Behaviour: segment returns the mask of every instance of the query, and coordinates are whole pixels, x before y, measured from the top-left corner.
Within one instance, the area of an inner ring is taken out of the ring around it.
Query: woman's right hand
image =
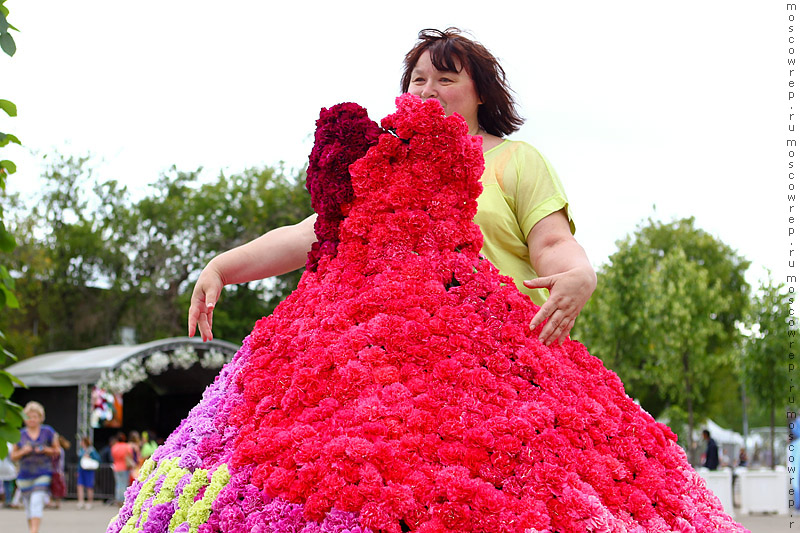
[[[188,314],[188,337],[193,337],[198,326],[203,342],[213,339],[212,329],[213,321],[213,310],[220,296],[224,284],[221,274],[214,266],[212,261],[204,268],[195,285],[192,293],[190,306]]]
[[[188,333],[191,338],[198,326],[203,341],[212,340],[213,310],[225,285],[242,283],[263,279],[293,271],[304,265],[312,245],[316,240],[315,227],[316,215],[311,215],[298,224],[276,228],[247,243],[222,253],[210,261],[201,273],[193,289],[188,316]]]

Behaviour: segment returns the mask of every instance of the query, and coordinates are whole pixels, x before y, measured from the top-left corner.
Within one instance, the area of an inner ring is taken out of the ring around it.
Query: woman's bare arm
[[[279,275],[298,269],[306,263],[307,255],[316,239],[314,228],[316,215],[312,215],[299,223],[294,225],[277,228],[243,245],[218,255],[208,263],[198,279],[193,290],[188,317],[188,335],[193,336],[198,327],[204,341],[212,339],[213,310],[225,285],[243,283]]]

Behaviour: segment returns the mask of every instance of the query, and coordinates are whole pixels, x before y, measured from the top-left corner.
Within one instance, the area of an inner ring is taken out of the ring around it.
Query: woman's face
[[[25,413],[25,423],[26,427],[31,428],[35,428],[41,425],[43,418],[41,414],[37,411],[31,411]]]
[[[421,97],[424,101],[432,97],[440,102],[447,116],[457,113],[464,117],[469,126],[470,132],[475,135],[478,131],[478,106],[482,103],[477,94],[474,82],[468,72],[456,62],[456,66],[461,69],[458,73],[437,70],[431,60],[429,52],[425,50],[412,70],[408,93]]]

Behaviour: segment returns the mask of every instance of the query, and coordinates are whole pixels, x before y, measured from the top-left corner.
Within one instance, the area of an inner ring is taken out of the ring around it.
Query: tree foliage
[[[753,325],[753,330],[748,337],[742,359],[742,372],[746,388],[751,397],[769,407],[770,417],[770,454],[774,468],[775,453],[773,448],[776,422],[775,412],[782,409],[788,392],[794,390],[789,378],[791,373],[786,371],[787,359],[787,334],[798,331],[790,314],[790,306],[793,302],[793,296],[784,284],[774,282],[771,278],[762,284],[753,300],[748,323]],[[793,354],[794,350],[789,349],[789,362],[795,364]]]
[[[16,45],[12,35],[9,30],[19,31],[15,27],[8,22],[8,18],[9,12],[8,8],[4,5],[6,0],[0,0],[0,49],[9,56],[13,56],[16,51]]]
[[[22,382],[6,371],[0,369],[0,459],[5,457],[8,452],[7,442],[18,442],[20,434],[19,429],[22,425],[22,414],[21,407],[10,400],[15,384],[23,386]],[[4,258],[0,265],[0,311],[7,307],[11,309],[19,308],[19,303],[14,291],[15,283],[5,264],[5,255],[13,251],[16,245],[15,239],[7,229],[4,222],[5,215],[2,204],[0,206],[0,251]],[[9,11],[4,4],[6,0],[0,0],[0,47],[8,56],[13,56],[16,50],[15,42],[9,30],[17,30],[8,21]],[[16,172],[16,165],[10,160],[0,159],[0,193],[5,193],[7,176]],[[0,328],[0,368],[4,367],[17,358],[5,347],[4,334]],[[16,107],[11,101],[0,99],[0,108],[8,117],[15,117],[17,113]],[[12,134],[0,132],[0,149],[11,143],[20,144],[19,139]]]
[[[732,363],[731,352],[724,350],[711,351],[708,346],[721,334],[724,327],[721,321],[716,320],[716,314],[727,307],[727,300],[719,279],[711,279],[709,273],[699,263],[690,261],[681,247],[670,249],[659,261],[655,269],[651,273],[652,287],[659,287],[659,291],[650,301],[647,310],[649,327],[646,331],[652,346],[644,365],[645,370],[654,382],[658,383],[667,400],[685,409],[688,427],[687,437],[689,450],[693,449],[692,437],[698,412],[708,415],[708,407],[703,405],[712,381],[721,369]]]
[[[89,157],[53,157],[43,178],[42,196],[31,210],[16,209],[22,239],[13,257],[17,286],[26,301],[17,317],[0,317],[0,325],[11,331],[10,342],[19,346],[23,357],[48,351],[86,348],[120,341],[121,327],[134,328],[138,342],[186,334],[186,310],[193,281],[210,258],[278,226],[299,222],[311,212],[302,172],[290,177],[280,168],[251,169],[233,176],[220,175],[210,183],[201,183],[199,171],[182,172],[172,169],[151,185],[146,195],[134,201],[129,191],[114,181],[97,179],[92,171]],[[248,332],[256,318],[266,314],[297,285],[299,271],[281,277],[226,289],[215,317],[215,336],[238,341]]]
[[[694,225],[694,219],[688,218],[666,223],[650,220],[639,226],[633,235],[618,243],[618,250],[598,272],[598,287],[576,325],[573,336],[584,343],[622,378],[630,395],[638,399],[647,410],[656,416],[664,414],[668,407],[682,411],[691,427],[694,421],[715,414],[713,409],[724,403],[711,395],[717,394],[716,380],[720,377],[729,383],[734,371],[734,347],[738,337],[737,324],[745,318],[749,295],[749,287],[743,275],[750,264],[728,246]]]
[[[215,182],[197,186],[197,173],[172,172],[173,176],[164,176],[154,186],[154,193],[137,203],[132,218],[139,240],[128,252],[134,256],[132,277],[142,292],[148,294],[166,294],[169,299],[179,304],[162,320],[176,331],[185,331],[185,316],[191,287],[189,281],[194,279],[213,256],[251,240],[271,229],[298,222],[311,213],[310,200],[304,185],[304,176],[287,177],[282,169],[248,169],[240,175],[221,176]],[[254,312],[267,314],[298,284],[300,273],[296,271],[274,279],[226,289],[226,301],[215,314],[216,336],[238,340],[252,327]],[[247,316],[244,330],[241,313]]]

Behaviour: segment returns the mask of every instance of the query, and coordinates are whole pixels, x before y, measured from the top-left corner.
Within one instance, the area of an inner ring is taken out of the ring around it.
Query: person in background
[[[154,453],[158,446],[156,439],[156,434],[152,431],[144,431],[142,435],[143,443],[141,449],[141,457],[145,460],[150,457]]]
[[[62,435],[58,435],[60,447],[60,454],[53,458],[53,474],[51,482],[51,501],[45,506],[49,509],[60,509],[61,502],[66,495],[67,487],[67,483],[65,471],[65,451],[71,447],[71,443]]]
[[[133,457],[133,463],[130,469],[130,478],[129,483],[135,481],[138,476],[139,469],[143,461],[141,453],[142,443],[141,437],[138,431],[133,430],[128,433],[128,441]]]
[[[59,457],[61,452],[58,436],[54,429],[48,425],[43,424],[45,417],[45,409],[40,403],[31,401],[27,403],[23,409],[23,414],[25,418],[25,426],[22,430],[20,441],[14,445],[11,455],[12,460],[19,462],[19,470],[17,480],[17,485],[22,494],[29,529],[29,533],[38,533],[42,521],[44,508],[49,499],[49,493],[53,470],[53,458]]]
[[[99,451],[101,465],[111,465],[113,471],[113,459],[111,456],[111,450],[114,444],[118,442],[116,435],[113,435],[108,438],[106,445]],[[115,500],[113,496],[103,501],[105,505],[115,505]]]
[[[15,489],[15,480],[17,476],[17,467],[11,458],[11,453],[13,450],[13,443],[7,443],[8,449],[6,457],[0,462],[0,481],[2,481],[2,486],[4,497],[4,507],[8,508],[12,508],[12,501]]]
[[[792,414],[789,423],[789,437],[787,461],[791,465],[796,466],[800,460],[800,425],[797,421],[797,412],[790,411],[786,414]],[[793,507],[794,511],[800,510],[800,477],[795,470],[790,477],[791,488],[793,496],[792,500],[794,504]]]
[[[133,458],[133,453],[130,446],[127,441],[127,437],[123,432],[119,432],[116,437],[116,441],[111,448],[111,455],[113,462],[113,466],[115,482],[115,495],[114,502],[120,506],[124,503],[125,493],[130,481],[130,474],[131,470],[134,465]]]
[[[705,452],[702,466],[707,468],[710,470],[717,470],[719,466],[719,456],[717,444],[713,438],[711,438],[709,430],[706,429],[702,431],[703,438],[706,442],[706,450]]]
[[[94,495],[95,473],[96,470],[83,468],[81,461],[85,456],[95,460],[99,463],[101,459],[100,455],[92,445],[91,440],[88,436],[84,436],[81,440],[78,452],[78,476],[77,483],[78,509],[91,509],[93,504]]]
[[[104,464],[109,464],[113,463],[113,459],[111,456],[111,450],[113,446],[118,441],[116,435],[112,435],[109,439],[107,443],[99,452],[101,458],[100,462]]]

